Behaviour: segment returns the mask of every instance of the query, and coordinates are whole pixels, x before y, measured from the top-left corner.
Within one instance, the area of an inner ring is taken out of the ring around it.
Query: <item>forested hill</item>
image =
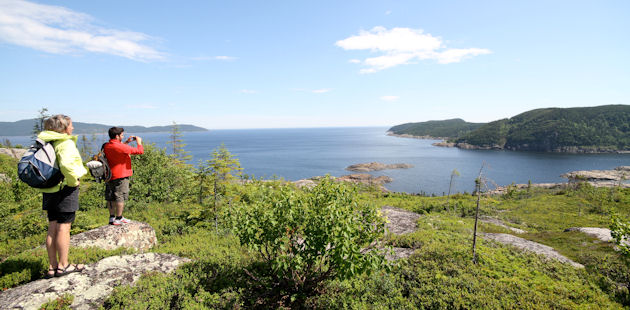
[[[604,106],[579,108],[553,108],[537,109],[520,114],[509,119],[503,119],[489,123],[457,139],[456,143],[465,143],[475,147],[517,150],[561,152],[594,152],[625,151],[630,150],[630,105],[608,105]]]
[[[399,135],[425,136],[447,138],[458,138],[484,125],[484,123],[470,123],[458,118],[457,119],[453,119],[437,121],[432,121],[402,124],[390,128],[388,131],[394,134]]]
[[[35,121],[35,119],[29,119],[13,122],[0,122],[0,135],[7,136],[27,136],[32,134]],[[106,133],[108,129],[115,125],[110,125],[77,122],[73,122],[74,130],[74,134]],[[163,126],[155,126],[151,127],[137,126],[126,126],[116,125],[124,128],[126,132],[131,133],[160,132],[166,132],[171,131],[171,125]],[[207,129],[192,125],[178,124],[179,129],[183,132],[188,131],[207,131]]]

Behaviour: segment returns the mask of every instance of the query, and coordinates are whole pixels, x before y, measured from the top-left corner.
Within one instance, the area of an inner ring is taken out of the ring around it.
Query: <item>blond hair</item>
[[[56,115],[52,116],[45,120],[44,125],[44,129],[47,130],[54,131],[60,133],[64,133],[70,124],[71,120],[72,119],[68,116],[61,114]]]

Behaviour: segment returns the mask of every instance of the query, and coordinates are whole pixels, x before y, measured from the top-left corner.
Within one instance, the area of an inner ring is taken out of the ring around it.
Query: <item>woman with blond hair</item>
[[[68,259],[71,225],[75,218],[75,214],[79,207],[78,197],[79,193],[79,178],[87,173],[76,145],[77,137],[72,135],[73,125],[70,117],[63,115],[54,115],[44,121],[44,130],[37,137],[42,140],[53,144],[59,167],[64,177],[60,183],[50,188],[40,189],[43,194],[43,209],[47,211],[49,224],[46,245],[49,261],[49,268],[44,278],[60,277],[69,273],[82,271],[86,266],[79,264],[69,264]]]

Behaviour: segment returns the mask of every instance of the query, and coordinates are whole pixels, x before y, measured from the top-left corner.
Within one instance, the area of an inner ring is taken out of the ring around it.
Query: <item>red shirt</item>
[[[132,147],[115,139],[110,139],[110,141],[104,145],[104,152],[111,170],[112,175],[111,180],[132,176],[133,173],[130,155],[143,154],[144,150],[142,145],[138,145],[137,147]]]

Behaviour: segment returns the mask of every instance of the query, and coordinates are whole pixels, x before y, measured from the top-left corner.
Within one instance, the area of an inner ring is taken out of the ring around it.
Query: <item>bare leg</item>
[[[107,204],[109,211],[110,216],[113,215],[115,216],[116,214],[116,210],[114,204],[116,202],[108,201],[107,200]]]
[[[124,200],[123,202],[119,202],[115,201],[117,202],[111,202],[112,205],[115,206],[116,211],[115,215],[118,217],[122,216],[122,215],[124,208]]]
[[[57,249],[55,240],[57,239],[58,225],[57,221],[49,221],[48,233],[46,240],[46,247],[48,255],[49,261],[49,270],[58,268]]]
[[[56,248],[59,255],[59,259],[58,266],[61,268],[68,266],[68,258],[70,238],[70,233],[71,223],[58,223],[57,226],[58,226],[56,240]]]

